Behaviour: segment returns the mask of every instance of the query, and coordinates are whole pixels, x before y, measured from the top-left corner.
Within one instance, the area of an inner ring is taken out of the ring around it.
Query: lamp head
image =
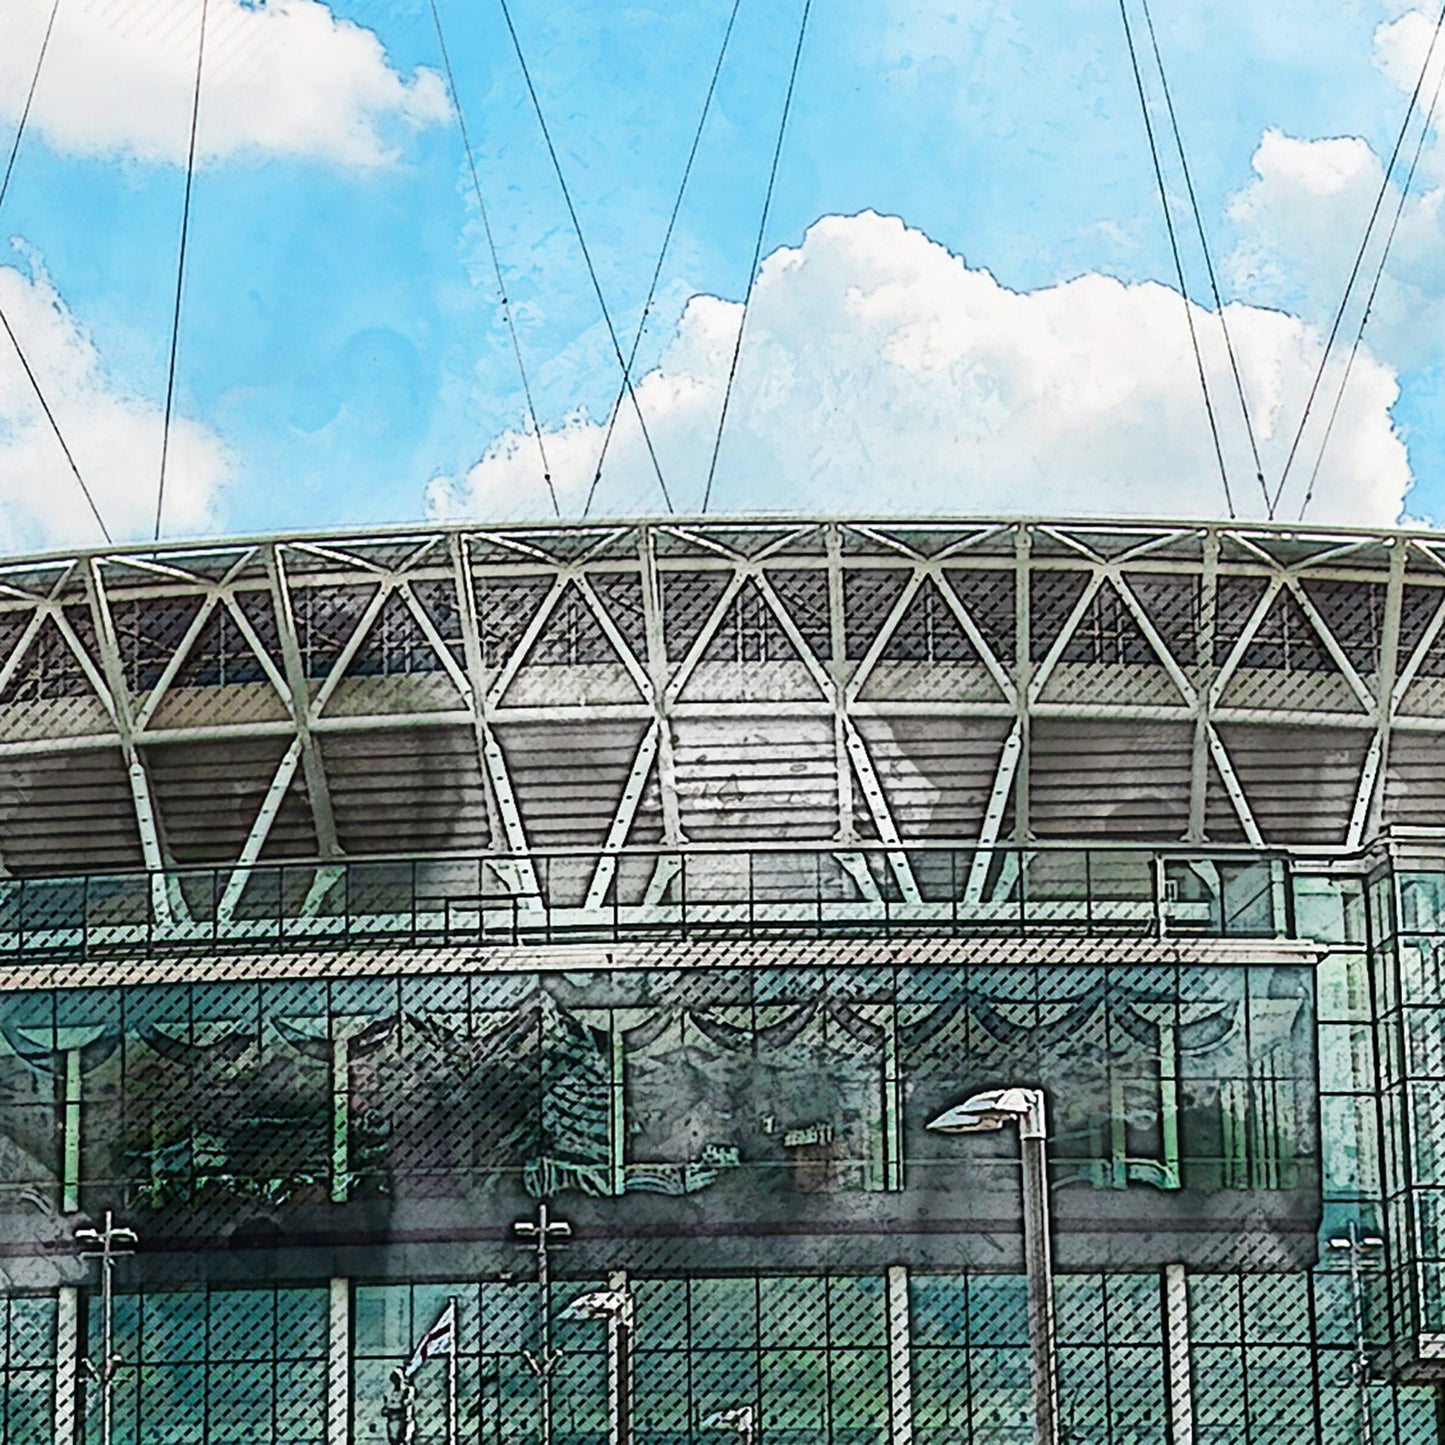
[[[624,1290],[600,1290],[582,1294],[570,1302],[562,1312],[561,1318],[568,1320],[602,1320],[630,1322],[632,1305],[631,1294]]]
[[[961,1134],[998,1131],[1009,1123],[1018,1123],[1023,1137],[1043,1137],[1043,1094],[1039,1090],[1021,1087],[1010,1087],[981,1092],[945,1111],[926,1125],[929,1130],[949,1134]]]

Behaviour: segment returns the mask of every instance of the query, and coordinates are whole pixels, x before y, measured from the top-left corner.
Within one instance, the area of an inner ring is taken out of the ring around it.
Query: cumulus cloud
[[[445,120],[451,109],[437,74],[422,68],[407,78],[394,69],[375,33],[337,17],[319,0],[210,0],[198,145],[200,158],[211,161],[249,152],[312,159],[352,167],[373,167],[394,161],[397,135]],[[148,162],[184,163],[187,152],[201,8],[194,0],[67,0],[59,9],[29,121],[56,150],[75,155],[126,155]],[[5,0],[4,43],[0,45],[0,119],[8,129],[21,113],[51,8],[50,0]]]
[[[148,536],[153,523],[163,420],[160,405],[125,393],[107,375],[98,351],[38,264],[32,261],[29,274],[15,266],[0,267],[0,306],[41,384],[61,431],[115,538]],[[0,552],[101,541],[99,530],[8,337],[0,329]],[[218,438],[198,423],[173,417],[167,475],[165,523],[168,534],[196,534],[214,525],[218,494],[226,477],[229,460]]]
[[[755,288],[712,500],[722,510],[1099,514],[1190,517],[1223,516],[1225,507],[1180,296],[1158,283],[1127,285],[1096,273],[1034,292],[1015,293],[900,220],[869,213],[821,218],[797,246],[768,256]],[[742,307],[701,294],[690,299],[658,368],[641,380],[636,393],[665,476],[681,511],[699,506]],[[1388,411],[1398,396],[1394,373],[1368,354],[1359,357],[1311,503],[1311,519],[1386,524],[1396,520],[1411,476]],[[1276,480],[1321,354],[1319,331],[1280,311],[1233,304],[1227,314],[1268,479]],[[433,482],[428,502],[434,515],[541,516],[547,508],[534,440],[522,429],[500,437],[465,478]],[[1231,386],[1217,316],[1194,309],[1240,514],[1260,515],[1264,508]],[[597,498],[608,511],[660,510],[660,496],[636,418],[622,410]],[[549,460],[565,509],[577,509],[593,477],[603,422],[580,414],[545,436]],[[1298,506],[1308,469],[1286,494]]]
[[[1326,326],[1333,320],[1385,179],[1385,162],[1365,140],[1357,137],[1297,138],[1272,129],[1264,134],[1253,158],[1254,179],[1230,200],[1229,214],[1237,239],[1227,265],[1232,279],[1246,299],[1276,298]],[[1437,362],[1445,355],[1445,192],[1437,180],[1438,143],[1428,134],[1422,160],[1402,207],[1400,189],[1409,171],[1422,118],[1445,74],[1445,45],[1437,45],[1420,91],[1419,109],[1379,209],[1341,331],[1347,345],[1353,340],[1397,209],[1400,216],[1365,334],[1377,354],[1402,371]],[[1436,18],[1413,9],[1374,32],[1375,65],[1402,93],[1413,93],[1429,54]]]

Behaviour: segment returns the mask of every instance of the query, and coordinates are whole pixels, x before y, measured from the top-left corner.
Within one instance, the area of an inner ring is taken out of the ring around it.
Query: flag
[[[456,1302],[454,1298],[448,1303],[432,1326],[419,1340],[406,1367],[406,1373],[409,1378],[435,1356],[453,1354],[456,1347]]]

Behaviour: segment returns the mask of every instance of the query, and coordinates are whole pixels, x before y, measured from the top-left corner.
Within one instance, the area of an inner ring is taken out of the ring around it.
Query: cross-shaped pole
[[[514,1222],[513,1230],[519,1240],[530,1242],[537,1259],[537,1276],[540,1304],[540,1346],[537,1354],[526,1353],[527,1362],[538,1378],[541,1409],[540,1445],[552,1445],[552,1405],[551,1376],[558,1358],[551,1345],[551,1327],[548,1254],[550,1241],[569,1238],[572,1232],[569,1222],[551,1219],[546,1200],[540,1202],[536,1221],[525,1220]]]
[[[80,1255],[81,1260],[98,1259],[101,1264],[103,1355],[99,1365],[88,1357],[83,1362],[88,1378],[100,1387],[102,1420],[101,1445],[112,1445],[112,1395],[115,1371],[120,1358],[113,1352],[113,1301],[112,1278],[116,1259],[132,1255],[139,1240],[135,1230],[115,1225],[112,1211],[106,1210],[103,1229],[76,1228],[75,1239],[82,1247]]]

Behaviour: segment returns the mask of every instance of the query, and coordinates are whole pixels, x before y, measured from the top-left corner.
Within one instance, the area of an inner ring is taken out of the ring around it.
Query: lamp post
[[[525,1357],[538,1378],[540,1403],[540,1445],[553,1445],[552,1375],[557,1359],[551,1345],[551,1313],[550,1309],[549,1246],[552,1241],[571,1237],[571,1225],[564,1220],[552,1220],[546,1202],[541,1201],[536,1221],[518,1221],[513,1224],[513,1232],[519,1240],[530,1241],[535,1253],[540,1306],[539,1352],[535,1357],[528,1352]]]
[[[1373,1253],[1383,1250],[1384,1240],[1377,1236],[1361,1236],[1357,1220],[1350,1220],[1347,1236],[1330,1238],[1330,1249],[1348,1251],[1353,1329],[1355,1338],[1355,1354],[1353,1369],[1357,1391],[1357,1414],[1360,1445],[1373,1445],[1373,1429],[1368,1390],[1370,1372],[1365,1327],[1361,1253],[1367,1250]]]
[[[1057,1345],[1054,1310],[1046,1156],[1046,1097],[1041,1089],[1013,1087],[977,1093],[929,1122],[927,1129],[949,1135],[997,1131],[1012,1123],[1018,1126],[1023,1180],[1023,1224],[1031,1351],[1033,1412],[1036,1445],[1059,1445],[1059,1419]]]
[[[74,1237],[83,1247],[79,1256],[84,1260],[99,1259],[101,1266],[102,1311],[102,1356],[99,1364],[88,1357],[83,1361],[88,1378],[100,1387],[101,1398],[101,1445],[110,1445],[112,1437],[112,1399],[115,1369],[119,1359],[113,1352],[113,1272],[116,1259],[133,1254],[139,1236],[131,1229],[114,1224],[112,1211],[106,1210],[103,1229],[77,1228]]]
[[[574,1320],[604,1320],[608,1325],[611,1349],[612,1378],[610,1384],[614,1436],[612,1445],[632,1445],[632,1340],[635,1316],[633,1296],[628,1289],[618,1288],[588,1292],[574,1299],[563,1312],[562,1318]]]
[[[753,1406],[746,1405],[714,1413],[702,1421],[702,1428],[707,1429],[732,1430],[738,1435],[738,1445],[753,1445],[755,1426],[755,1411]]]

